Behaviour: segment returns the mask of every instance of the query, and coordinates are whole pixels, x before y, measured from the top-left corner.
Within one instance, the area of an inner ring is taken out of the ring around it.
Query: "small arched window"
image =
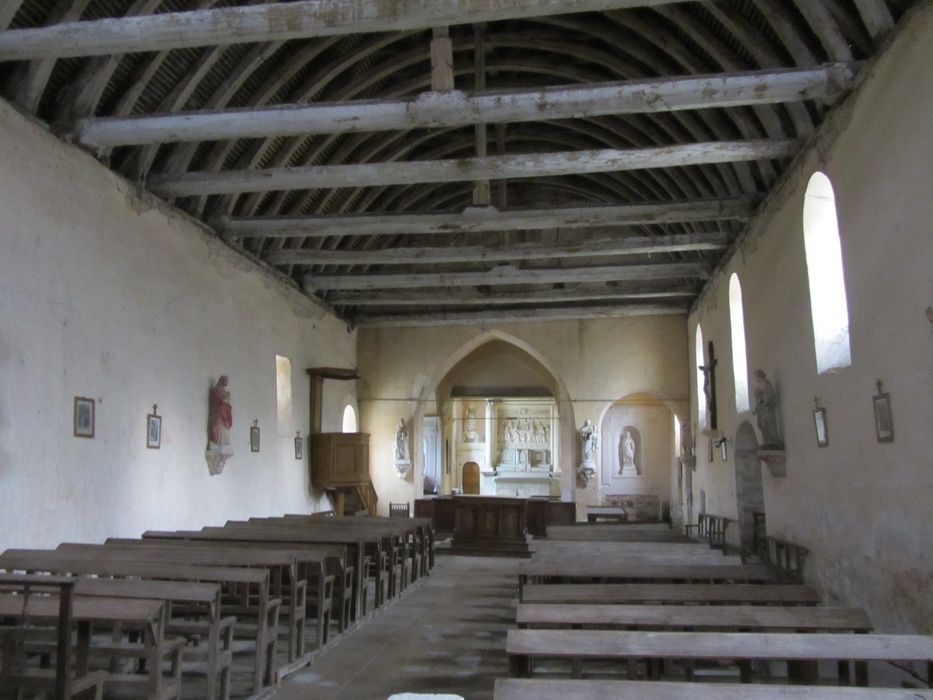
[[[702,330],[698,323],[696,330],[695,337],[695,352],[697,399],[697,408],[698,430],[702,430],[706,428],[707,418],[707,413],[706,396],[704,388],[704,372],[699,367],[705,366],[704,345]]]
[[[834,192],[831,181],[824,173],[816,172],[810,179],[804,200],[803,219],[805,250],[808,275],[817,368],[819,375],[851,365],[851,354],[849,336],[849,320],[842,259],[840,238]]]
[[[748,382],[747,355],[742,294],[741,287],[737,274],[733,273],[730,279],[729,290],[729,301],[731,332],[733,369],[736,411],[740,413],[750,410]]]
[[[357,419],[355,410],[351,404],[347,404],[344,409],[342,423],[342,432],[347,433],[353,433],[357,432]]]

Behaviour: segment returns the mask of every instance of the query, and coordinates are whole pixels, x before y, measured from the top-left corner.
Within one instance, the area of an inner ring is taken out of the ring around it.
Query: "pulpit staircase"
[[[334,510],[337,515],[352,515],[364,511],[373,516],[377,515],[378,496],[371,481],[367,481],[353,485],[343,485],[337,488],[328,489],[328,495],[333,505]]]

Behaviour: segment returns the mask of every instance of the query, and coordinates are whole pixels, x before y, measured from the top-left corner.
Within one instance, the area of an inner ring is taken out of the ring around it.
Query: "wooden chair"
[[[408,502],[402,503],[390,503],[390,508],[389,513],[390,517],[406,518],[410,518],[410,505]]]

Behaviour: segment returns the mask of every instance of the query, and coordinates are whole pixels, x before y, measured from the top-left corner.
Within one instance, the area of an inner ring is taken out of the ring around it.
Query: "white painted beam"
[[[361,33],[403,31],[441,26],[540,16],[657,6],[671,3],[676,0],[392,0],[300,0],[295,2],[222,8],[198,11],[166,13],[137,17],[125,17],[63,23],[49,27],[13,30],[0,33],[0,61],[23,60],[54,57],[70,57],[151,51],[241,43],[280,41],[313,37]]]
[[[267,238],[392,235],[453,235],[488,232],[569,229],[679,223],[695,221],[748,220],[754,215],[759,199],[754,195],[717,199],[680,200],[617,205],[500,211],[494,207],[465,209],[462,213],[382,214],[294,217],[270,217],[222,218],[217,225],[227,238],[238,239],[257,237]]]
[[[442,296],[435,291],[401,291],[333,292],[327,295],[327,302],[333,306],[383,307],[390,306],[492,306],[603,301],[622,302],[671,299],[689,300],[698,296],[698,289],[687,286],[673,286],[666,289],[651,289],[642,285],[626,290],[617,290],[604,286],[598,288],[582,286],[565,289],[551,289],[524,291],[508,291],[498,290],[494,293],[484,293],[474,289],[466,288],[455,290],[446,290]]]
[[[728,246],[729,237],[721,233],[711,234],[682,234],[662,236],[593,239],[570,245],[547,246],[535,243],[503,246],[405,247],[376,250],[282,249],[268,252],[264,257],[267,262],[278,265],[430,265],[444,263],[469,263],[499,261],[640,255],[721,250]]]
[[[637,305],[585,306],[522,310],[443,312],[412,314],[374,315],[360,315],[353,318],[353,325],[357,327],[404,327],[419,326],[464,325],[472,323],[519,322],[530,322],[552,320],[568,320],[610,318],[656,315],[686,315],[688,310],[685,305]]]
[[[336,290],[355,290],[398,289],[429,287],[455,287],[489,285],[507,285],[570,283],[590,283],[614,281],[636,281],[687,278],[708,279],[709,267],[701,263],[666,263],[668,264],[622,265],[575,268],[519,269],[505,264],[485,272],[464,272],[322,275],[304,275],[305,288],[319,291]]]
[[[429,92],[404,100],[374,100],[306,105],[286,105],[264,108],[149,115],[118,118],[88,118],[77,122],[71,139],[91,148],[178,142],[432,128],[452,128],[482,124],[563,119],[634,113],[649,113],[778,103],[813,99],[834,100],[853,86],[858,64],[838,63],[812,68],[684,77],[584,85],[572,85],[497,93]]]
[[[769,140],[706,142],[624,150],[612,149],[496,156],[477,158],[294,167],[160,175],[151,177],[147,186],[153,193],[165,197],[179,197],[305,189],[323,189],[524,178],[624,171],[755,160],[783,159],[793,156],[800,146],[797,139]]]

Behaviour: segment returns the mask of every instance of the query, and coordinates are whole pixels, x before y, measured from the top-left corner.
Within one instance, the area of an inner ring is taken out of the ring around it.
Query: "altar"
[[[557,432],[558,417],[556,404],[553,399],[526,398],[522,399],[487,399],[482,402],[466,400],[455,411],[455,425],[463,426],[456,440],[456,461],[461,472],[464,464],[475,461],[480,467],[480,495],[524,498],[560,495],[560,473],[553,458],[557,453]]]

